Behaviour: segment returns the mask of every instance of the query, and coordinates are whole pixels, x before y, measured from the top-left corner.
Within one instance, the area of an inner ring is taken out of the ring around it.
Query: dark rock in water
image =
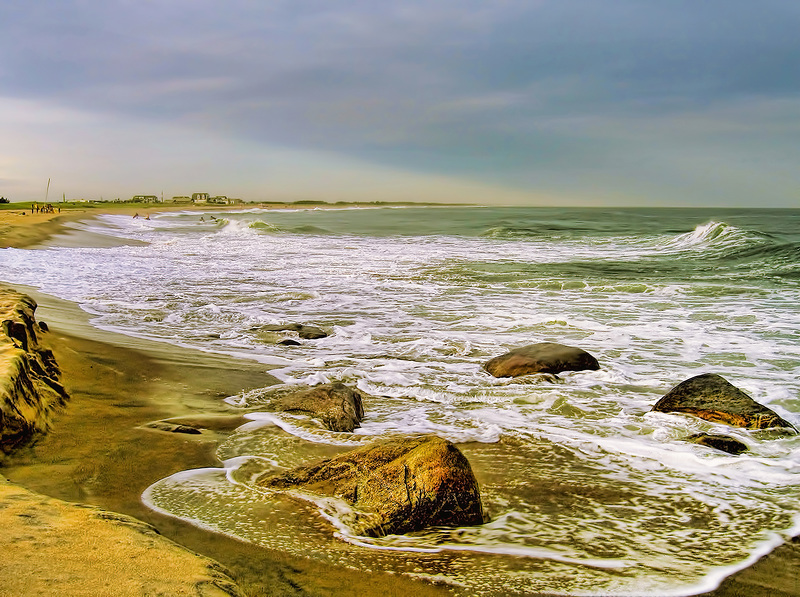
[[[45,332],[49,332],[49,327],[45,322],[41,321],[39,321],[38,324],[40,331]]]
[[[266,325],[255,329],[274,332],[287,331],[296,331],[301,339],[317,339],[326,337],[329,335],[319,327],[312,326],[294,323],[295,324],[277,325]]]
[[[341,383],[336,382],[329,384],[324,384],[311,387],[292,388],[280,393],[270,402],[269,409],[285,412],[299,412],[306,413],[320,420],[327,429],[339,432],[351,432],[359,426],[364,414],[361,394],[356,390],[352,389]]]
[[[715,435],[702,433],[693,435],[686,439],[690,442],[714,448],[734,455],[738,455],[748,450],[747,445],[736,439],[723,435]]]
[[[300,489],[314,494],[339,498],[355,509],[353,520],[348,521],[352,531],[358,535],[377,536],[414,532],[433,526],[461,526],[483,524],[484,518],[478,485],[467,458],[450,442],[434,435],[390,440],[367,446],[315,464],[298,468],[287,473],[266,475],[255,481],[258,485],[278,490]]]
[[[515,377],[535,373],[547,373],[556,374],[563,371],[599,370],[599,363],[593,356],[581,349],[567,346],[561,344],[545,342],[531,345],[515,349],[503,355],[494,358],[484,364],[483,368],[492,375],[496,377]]]
[[[299,342],[291,338],[286,338],[281,340],[277,343],[280,345],[291,346],[299,346],[302,344]]]
[[[299,335],[301,339],[315,339],[324,338],[329,335],[319,327],[302,325],[297,330]]]
[[[752,429],[763,429],[778,427],[794,430],[793,426],[768,408],[755,402],[752,398],[719,375],[706,373],[686,380],[673,388],[654,405],[653,411],[669,413],[673,412],[690,414],[706,420]]]

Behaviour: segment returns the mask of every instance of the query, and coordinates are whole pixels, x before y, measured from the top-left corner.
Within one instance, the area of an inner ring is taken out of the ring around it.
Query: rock
[[[11,320],[4,320],[2,323],[2,328],[7,337],[14,341],[14,346],[20,348],[27,353],[29,349],[28,332],[24,323]]]
[[[515,377],[535,373],[546,373],[555,374],[564,371],[599,370],[599,363],[593,356],[581,349],[567,346],[561,344],[545,342],[514,349],[503,355],[496,357],[485,363],[483,367],[487,372],[496,377]]]
[[[690,442],[714,448],[734,455],[738,455],[748,450],[746,444],[734,438],[723,435],[717,435],[701,433],[693,435],[686,439]]]
[[[198,435],[202,433],[201,429],[191,426],[173,423],[166,421],[154,421],[144,425],[144,427],[161,431],[173,433],[177,433],[194,435]]]
[[[321,421],[326,428],[338,432],[351,432],[359,426],[364,414],[361,393],[339,382],[328,384],[323,384],[311,387],[306,386],[282,388],[275,389],[276,396],[270,401],[268,408],[278,411],[306,413]]]
[[[0,319],[3,331],[0,335],[0,450],[8,452],[29,439],[37,432],[44,432],[49,429],[53,414],[64,405],[69,396],[60,381],[60,372],[52,352],[40,344],[36,332],[38,328],[34,315],[37,304],[32,298],[7,288],[0,288]]]
[[[339,498],[355,509],[348,525],[355,534],[373,536],[409,533],[433,526],[462,526],[483,524],[484,517],[478,485],[467,458],[451,442],[435,436],[424,436],[389,440],[363,447],[327,460],[280,474],[268,474],[256,480],[257,485],[277,490],[299,490],[322,496]]]
[[[290,338],[286,338],[277,342],[277,344],[287,346],[299,346],[302,344],[296,340]]]
[[[300,325],[297,330],[299,335],[301,339],[316,339],[323,338],[328,336],[328,334],[320,328],[313,326]]]
[[[706,373],[684,381],[673,388],[655,404],[652,411],[669,413],[673,412],[690,414],[706,420],[752,429],[765,429],[773,427],[780,427],[794,430],[793,426],[768,408],[755,402],[752,398],[719,375]]]
[[[279,332],[282,331],[296,331],[301,339],[317,339],[327,337],[328,335],[325,331],[318,327],[294,323],[295,324],[275,325],[266,325],[254,329],[261,331]]]

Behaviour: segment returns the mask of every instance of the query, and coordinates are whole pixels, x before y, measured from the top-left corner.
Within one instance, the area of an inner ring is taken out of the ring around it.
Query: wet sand
[[[180,470],[219,465],[214,452],[219,441],[242,421],[238,414],[220,399],[246,388],[266,386],[271,379],[265,365],[105,332],[91,326],[86,315],[76,305],[17,286],[38,300],[37,320],[47,322],[52,330],[44,339],[52,346],[72,399],[65,410],[57,416],[54,430],[4,463],[3,474],[21,486],[51,497],[89,504],[136,517],[155,526],[165,536],[226,566],[246,592],[253,595],[453,595],[449,589],[400,576],[354,572],[243,543],[153,512],[140,503],[141,492],[153,482]],[[711,596],[800,596],[800,543],[796,538],[727,580]],[[64,223],[93,216],[100,210],[35,221],[16,226],[15,247],[40,243],[63,229]],[[190,422],[200,416],[205,429],[199,436],[165,432],[142,427],[150,422],[178,417]],[[23,232],[28,224],[37,229],[37,233]]]
[[[448,590],[394,575],[358,573],[287,555],[240,542],[153,512],[141,503],[140,497],[145,488],[157,480],[181,470],[220,465],[214,453],[219,440],[243,421],[239,413],[221,400],[245,388],[261,387],[274,381],[264,365],[105,332],[91,327],[86,316],[76,305],[17,286],[38,301],[37,320],[46,322],[52,331],[42,337],[53,349],[62,371],[62,378],[72,398],[65,410],[56,417],[53,431],[7,459],[1,472],[14,483],[41,494],[73,502],[86,503],[132,516],[155,526],[165,537],[224,564],[245,591],[253,595],[440,595],[451,594]],[[142,427],[148,423],[177,417],[205,428],[199,436],[166,432]]]

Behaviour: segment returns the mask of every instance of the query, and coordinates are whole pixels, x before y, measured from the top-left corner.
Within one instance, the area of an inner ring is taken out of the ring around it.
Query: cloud
[[[567,198],[437,175],[381,166],[326,152],[290,149],[219,135],[202,130],[95,114],[31,101],[0,98],[0,127],[4,132],[4,142],[0,150],[0,181],[3,185],[3,194],[15,200],[43,200],[47,182],[51,180],[50,197],[101,199],[128,198],[136,194],[162,194],[166,199],[202,190],[255,201],[292,201],[310,199],[333,201],[426,201],[472,203],[485,203],[491,200],[506,204],[563,203]]]
[[[800,48],[796,34],[800,13],[797,2],[772,0],[756,4],[739,0],[696,2],[645,3],[632,0],[594,0],[417,1],[394,3],[295,0],[264,3],[173,0],[167,3],[70,1],[4,4],[0,9],[0,84],[6,95],[134,122],[186,127],[238,143],[324,153],[388,168],[549,193],[617,196],[624,194],[664,203],[692,194],[699,201],[711,183],[728,187],[728,201],[746,201],[735,180],[705,178],[682,157],[692,152],[750,163],[754,180],[770,180],[776,170],[768,161],[796,135],[800,97]],[[799,183],[791,174],[770,199],[777,203]],[[780,104],[781,131],[775,128],[773,110]],[[740,127],[737,134],[719,127]]]

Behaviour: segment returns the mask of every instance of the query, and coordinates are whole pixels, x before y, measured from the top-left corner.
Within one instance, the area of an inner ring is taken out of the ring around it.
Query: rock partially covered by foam
[[[486,371],[495,377],[516,377],[536,373],[543,373],[556,374],[563,371],[597,370],[599,366],[597,359],[587,352],[581,349],[556,343],[545,342],[514,349],[507,353],[494,358],[485,363],[483,367]]]
[[[687,441],[700,445],[709,447],[735,455],[742,454],[748,450],[746,444],[734,438],[725,435],[721,435],[701,433],[693,435],[687,438]]]
[[[277,411],[305,413],[317,419],[329,430],[340,432],[351,432],[359,426],[364,414],[361,395],[358,391],[339,382],[314,386],[286,386],[272,390],[274,395],[269,402],[267,408]]]
[[[706,373],[691,378],[682,382],[673,388],[656,403],[652,410],[657,412],[690,414],[706,420],[723,423],[734,426],[753,429],[782,428],[794,430],[793,426],[770,409],[754,401],[751,397],[719,375]]]
[[[301,490],[300,497],[306,492],[320,496],[338,498],[353,508],[346,522],[354,534],[372,536],[407,533],[434,526],[462,526],[483,524],[484,517],[478,485],[468,460],[451,442],[435,436],[424,436],[389,440],[357,449],[327,460],[277,475],[266,475],[255,481],[259,486],[280,490]]]
[[[329,334],[320,328],[315,326],[295,323],[289,323],[291,324],[275,325],[265,325],[253,329],[270,332],[276,332],[287,331],[296,332],[301,339],[318,339],[327,337]]]

